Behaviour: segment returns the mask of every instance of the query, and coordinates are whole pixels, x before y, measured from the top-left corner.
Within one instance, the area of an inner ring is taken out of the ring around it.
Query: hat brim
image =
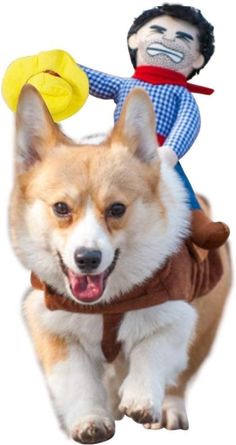
[[[89,82],[86,74],[76,63],[72,57],[64,51],[60,50],[51,50],[53,51],[42,52],[37,55],[21,58],[14,61],[8,68],[3,79],[2,92],[4,98],[11,110],[16,111],[19,97],[21,90],[26,83],[30,83],[35,86],[44,99],[54,121],[58,122],[69,117],[78,111],[83,105],[88,97],[89,89]]]

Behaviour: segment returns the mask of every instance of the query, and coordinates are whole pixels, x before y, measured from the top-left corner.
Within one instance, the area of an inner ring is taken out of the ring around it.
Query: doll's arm
[[[193,96],[185,89],[183,89],[178,99],[178,111],[175,123],[170,133],[167,138],[163,147],[168,147],[173,150],[176,156],[176,160],[181,158],[190,149],[198,134],[200,129],[200,115],[198,107],[196,102]]]
[[[79,65],[88,77],[89,81],[89,93],[94,96],[99,98],[106,99],[114,99],[116,96],[124,79],[120,77],[111,75],[89,68],[82,65]]]

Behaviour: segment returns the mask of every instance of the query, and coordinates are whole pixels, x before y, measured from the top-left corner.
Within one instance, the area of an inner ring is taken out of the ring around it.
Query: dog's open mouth
[[[91,303],[96,301],[100,299],[105,289],[107,280],[109,276],[113,271],[115,267],[119,254],[119,248],[115,252],[113,260],[109,267],[106,270],[99,274],[91,274],[87,275],[83,274],[78,274],[73,271],[66,266],[59,252],[58,255],[63,273],[65,274],[69,282],[71,292],[77,301],[85,303]]]

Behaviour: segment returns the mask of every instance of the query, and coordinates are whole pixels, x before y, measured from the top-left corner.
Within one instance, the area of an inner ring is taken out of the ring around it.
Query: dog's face
[[[26,267],[32,270],[43,280],[60,292],[79,302],[89,304],[111,299],[141,282],[163,263],[167,256],[176,251],[188,225],[188,212],[183,188],[174,172],[166,166],[161,166],[157,153],[157,147],[155,131],[155,118],[151,103],[146,93],[141,90],[134,91],[127,100],[117,124],[108,139],[100,145],[77,145],[65,137],[53,122],[41,98],[33,87],[28,86],[23,89],[19,102],[16,121],[16,180],[11,202],[10,215],[12,241],[18,255]]]

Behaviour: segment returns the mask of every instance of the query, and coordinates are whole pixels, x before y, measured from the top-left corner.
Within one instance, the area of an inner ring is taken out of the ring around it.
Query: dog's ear
[[[30,85],[27,85],[23,87],[20,95],[16,115],[16,157],[17,167],[20,172],[25,172],[37,161],[41,160],[49,149],[55,145],[57,141],[57,135],[59,131],[57,126],[53,121],[49,112],[43,100],[40,95],[34,87]]]
[[[158,146],[156,134],[156,117],[152,103],[147,93],[142,88],[135,88],[128,96],[125,102],[119,119],[115,126],[111,136],[112,141],[118,141],[125,145],[137,156],[144,162],[149,162],[153,159],[158,157],[157,150]]]

